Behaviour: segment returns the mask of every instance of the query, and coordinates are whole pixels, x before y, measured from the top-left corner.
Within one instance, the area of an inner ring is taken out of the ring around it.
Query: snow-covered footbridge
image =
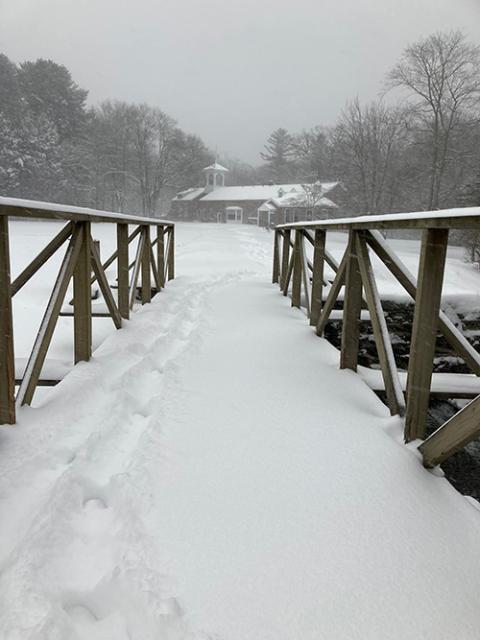
[[[67,372],[59,385],[37,389],[31,406],[18,406],[15,425],[0,430],[0,638],[52,640],[189,640],[478,639],[480,624],[480,515],[477,503],[458,494],[437,469],[426,470],[416,442],[404,445],[402,373],[397,374],[380,317],[377,292],[401,299],[405,285],[416,288],[419,245],[413,241],[391,241],[402,261],[390,250],[383,266],[364,247],[387,251],[379,235],[349,226],[350,236],[331,228],[324,251],[325,228],[280,229],[274,234],[246,225],[176,224],[176,278],[147,305],[134,304],[138,272],[160,289],[173,274],[173,226],[163,221],[159,236],[150,237],[141,221],[128,298],[128,279],[118,273],[118,294],[110,296],[106,287],[117,279],[115,263],[102,260],[93,242],[89,243],[101,296],[93,302],[92,359],[70,368],[72,322],[69,301],[86,289],[65,290],[65,304],[56,305],[57,323],[46,361]],[[16,361],[28,359],[57,270],[65,268],[65,256],[53,255],[13,299]],[[61,233],[61,222],[30,219],[9,221],[12,283],[16,283],[33,256]],[[476,304],[478,272],[464,264],[460,249],[449,248],[443,290],[448,304]],[[355,369],[355,318],[368,311],[383,362],[383,378]],[[345,278],[343,323],[349,327],[341,354],[316,332],[320,333]],[[117,238],[101,220],[91,222],[91,238],[99,240],[101,253],[108,256],[117,249]],[[476,357],[442,314],[442,325],[473,368]],[[475,395],[475,375],[443,384],[446,391]],[[422,307],[420,281],[416,299],[431,324],[438,313],[434,300]],[[85,337],[85,325],[77,318],[77,360]],[[272,284],[271,259],[275,235],[274,276],[289,297]],[[374,391],[390,384],[387,407]],[[117,332],[110,318],[118,310],[124,328]],[[433,246],[441,262],[440,244],[424,242],[423,253]],[[119,252],[119,260],[128,273],[128,254]],[[389,279],[388,263],[397,265],[396,279]],[[438,292],[438,273],[427,289]],[[425,353],[416,362],[425,376]],[[128,240],[128,228],[121,231],[120,244]]]

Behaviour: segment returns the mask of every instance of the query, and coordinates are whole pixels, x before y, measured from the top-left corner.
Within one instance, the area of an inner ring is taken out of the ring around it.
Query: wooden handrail
[[[327,231],[344,230],[403,229],[407,228],[416,229],[424,229],[428,228],[435,229],[453,229],[478,228],[480,224],[480,207],[471,207],[442,210],[431,212],[419,212],[377,215],[365,215],[347,218],[298,222],[277,225],[274,229],[287,229],[294,230],[298,228],[306,230],[322,229]]]
[[[437,329],[476,376],[480,376],[480,355],[440,308],[441,291],[449,229],[480,229],[480,207],[439,211],[366,216],[331,220],[320,220],[282,224],[275,227],[273,280],[285,296],[291,291],[292,306],[303,307],[318,335],[322,335],[343,287],[344,288],[340,360],[340,368],[357,369],[359,346],[359,327],[363,305],[367,307],[381,368],[388,405],[392,414],[405,415],[405,441],[424,439],[431,386]],[[405,399],[404,384],[400,380],[370,257],[370,251],[374,252],[415,303]],[[420,448],[426,466],[437,464],[480,434],[478,423],[480,395],[472,403],[424,442]],[[423,232],[418,275],[415,279],[385,240],[379,229],[417,229]],[[327,231],[345,230],[349,232],[347,247],[339,265],[328,252],[325,246]],[[324,282],[324,264],[328,264],[337,273],[324,301],[322,297]],[[313,261],[306,256],[305,238],[313,248]]]
[[[171,280],[174,276],[174,224],[170,221],[62,205],[0,197],[0,424],[14,424],[16,417],[15,405],[31,404],[37,385],[56,384],[57,380],[41,380],[41,373],[59,316],[72,316],[74,328],[74,361],[90,360],[92,349],[92,317],[111,317],[117,329],[121,328],[124,319],[128,319],[130,310],[134,303],[139,282],[142,305],[146,303],[165,286],[165,279]],[[67,240],[68,245],[22,378],[16,378],[15,371],[12,305],[12,297],[31,280],[32,276],[57,252]],[[63,220],[68,222],[23,270],[14,281],[10,282],[10,248],[8,228],[10,216],[22,218]],[[105,262],[101,263],[99,250],[91,236],[91,222],[116,224],[117,249]],[[91,283],[98,281],[108,312],[92,314]],[[106,269],[117,260],[118,303],[106,276]],[[129,245],[139,235],[139,240],[132,278],[129,287]],[[73,277],[73,311],[62,310],[66,293]],[[157,230],[156,238],[151,238],[151,230],[155,226]],[[135,225],[136,229],[129,235],[129,224]],[[151,284],[152,272],[156,287],[152,290]],[[15,399],[15,384],[20,385]],[[157,245],[157,259],[152,249]],[[168,240],[167,247],[163,239],[166,233]]]
[[[27,218],[37,218],[59,220],[70,220],[75,222],[122,223],[140,225],[162,225],[173,226],[173,222],[156,218],[136,215],[129,215],[109,211],[105,211],[54,203],[48,203],[12,198],[0,197],[0,216],[18,217]]]

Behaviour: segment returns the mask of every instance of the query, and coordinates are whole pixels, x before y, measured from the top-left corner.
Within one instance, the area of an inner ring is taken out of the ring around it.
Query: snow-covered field
[[[337,353],[327,342],[316,337],[303,316],[270,283],[272,234],[253,227],[184,224],[177,227],[177,279],[150,305],[140,308],[123,330],[115,333],[110,319],[94,319],[95,355],[91,362],[77,366],[55,389],[39,390],[34,407],[20,410],[17,426],[0,429],[0,640],[201,640],[436,639],[473,640],[479,638],[480,514],[477,505],[457,493],[441,475],[423,470],[416,450],[402,445],[402,425],[353,372],[337,370]],[[53,260],[15,299],[16,356],[27,355],[59,263]],[[16,222],[12,224],[12,254],[14,275],[58,228],[58,224]],[[450,250],[445,289],[450,299],[478,302],[480,273],[462,262],[462,251]],[[67,362],[72,352],[72,319],[62,318],[49,356]],[[399,240],[394,243],[412,272],[418,259],[418,244]],[[107,226],[94,228],[105,257],[113,247],[113,232]],[[401,293],[383,270],[377,272],[383,292]],[[339,257],[345,237],[337,233],[329,247]]]

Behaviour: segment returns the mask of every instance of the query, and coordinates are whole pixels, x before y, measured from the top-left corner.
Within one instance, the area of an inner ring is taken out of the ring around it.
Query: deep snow
[[[124,329],[115,333],[109,320],[95,319],[96,352],[91,362],[77,366],[57,387],[38,394],[35,408],[21,409],[17,426],[0,429],[0,639],[153,640],[306,640],[356,638],[462,640],[479,638],[480,512],[437,474],[423,470],[416,450],[402,445],[402,425],[353,372],[337,370],[337,352],[310,329],[302,312],[293,309],[270,282],[271,234],[252,227],[185,224],[177,226],[177,279],[150,305],[140,308]],[[55,261],[16,300],[17,355],[24,355],[39,315],[39,294],[46,300]],[[59,225],[13,222],[14,271]],[[447,289],[456,294],[479,276],[452,251],[447,272]],[[66,361],[71,353],[71,319],[63,318],[51,354]],[[95,228],[107,256],[108,228]],[[401,254],[413,271],[416,245]],[[338,234],[336,252],[345,238]]]

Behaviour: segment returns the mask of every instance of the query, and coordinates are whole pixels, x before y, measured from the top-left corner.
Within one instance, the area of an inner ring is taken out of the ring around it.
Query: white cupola
[[[203,169],[204,174],[206,179],[205,188],[206,192],[211,192],[217,187],[221,187],[225,186],[225,175],[229,170],[218,163],[216,161],[215,163]]]

